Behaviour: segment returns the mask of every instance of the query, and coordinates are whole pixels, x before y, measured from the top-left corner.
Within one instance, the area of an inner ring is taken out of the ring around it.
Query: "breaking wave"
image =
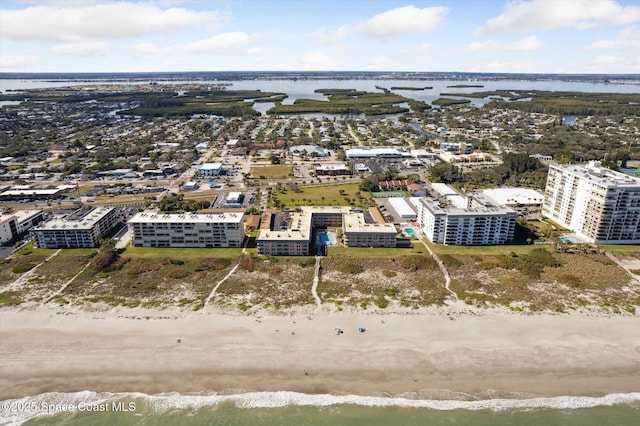
[[[84,391],[72,393],[61,393],[55,392],[2,401],[2,408],[0,412],[0,425],[17,425],[37,417],[74,412],[109,411],[133,411],[137,414],[161,414],[179,411],[195,411],[207,407],[214,407],[220,404],[232,404],[239,408],[271,408],[293,406],[310,406],[323,407],[339,405],[354,405],[370,407],[397,407],[420,408],[435,410],[490,410],[577,409],[640,403],[640,393],[629,393],[611,394],[599,397],[575,396],[541,397],[519,399],[499,398],[466,400],[460,399],[416,399],[417,394],[397,396],[377,396],[310,394],[288,391],[264,392],[250,392],[232,391],[191,395],[168,393],[149,395],[142,393],[116,393]]]

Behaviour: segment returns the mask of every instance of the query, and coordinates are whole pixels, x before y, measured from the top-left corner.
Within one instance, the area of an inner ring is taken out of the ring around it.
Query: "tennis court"
[[[374,198],[380,198],[399,197],[409,197],[409,194],[405,191],[384,191],[382,192],[370,192],[371,196]]]

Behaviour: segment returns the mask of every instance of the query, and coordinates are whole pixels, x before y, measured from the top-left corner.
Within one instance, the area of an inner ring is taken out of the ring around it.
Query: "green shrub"
[[[34,263],[29,262],[16,265],[12,270],[13,273],[17,274],[21,274],[26,272],[32,269],[36,266]]]
[[[400,262],[402,268],[414,271],[421,270],[430,270],[437,269],[438,266],[435,260],[429,256],[421,255],[411,255],[402,258]]]
[[[447,268],[454,269],[458,268],[464,264],[458,259],[451,255],[447,254],[442,254],[444,255],[440,255],[440,259]]]
[[[170,263],[174,265],[184,265],[185,262],[183,260],[179,259],[174,259],[170,260]]]
[[[562,284],[568,285],[568,286],[576,288],[580,286],[582,283],[579,277],[576,276],[571,274],[565,273],[561,273],[556,276],[557,281]]]
[[[16,297],[16,293],[14,292],[4,292],[0,293],[0,306],[13,306],[17,305],[21,303],[19,299]]]
[[[302,259],[298,264],[302,268],[314,265],[315,263],[315,259],[313,258],[304,258],[306,259]]]
[[[375,303],[379,308],[383,309],[387,307],[388,305],[388,300],[382,296],[375,301]]]
[[[163,265],[160,263],[143,263],[145,262],[132,265],[128,272],[131,275],[136,275],[147,272],[156,271],[162,268]]]
[[[388,288],[384,290],[386,295],[391,297],[396,296],[396,295],[398,292],[398,290],[394,288]]]
[[[168,278],[179,279],[184,278],[190,275],[189,271],[183,268],[177,268],[170,270],[167,274]]]
[[[397,276],[397,274],[395,271],[387,270],[383,270],[382,273],[385,277],[392,278]]]
[[[362,273],[365,269],[360,265],[349,263],[344,265],[343,265],[338,269],[342,272],[346,274],[350,274],[354,275]]]

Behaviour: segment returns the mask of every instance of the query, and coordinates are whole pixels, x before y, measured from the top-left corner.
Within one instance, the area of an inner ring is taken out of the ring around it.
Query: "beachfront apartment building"
[[[284,229],[273,230],[279,224],[274,224],[259,231],[256,241],[259,254],[271,255],[306,256],[311,255],[313,232],[317,228],[341,227],[343,235],[343,244],[348,247],[396,247],[397,231],[394,225],[383,221],[379,215],[366,214],[362,210],[349,207],[333,206],[312,206],[300,208],[290,216],[290,220]]]
[[[605,244],[640,244],[640,179],[602,167],[599,161],[591,161],[586,166],[572,165],[550,165],[542,210],[543,215],[574,232],[581,239],[590,243]]]
[[[428,198],[418,198],[415,203],[418,211],[418,219],[423,231],[431,242],[449,245],[491,245],[504,244],[512,240],[515,232],[516,212],[509,208],[499,204],[490,198],[480,194],[474,194],[466,198],[466,206],[460,207]]]
[[[82,214],[78,212],[63,218],[55,218],[49,221],[41,222],[32,228],[30,232],[38,247],[55,249],[64,248],[91,248],[98,247],[102,238],[106,235],[117,225],[121,222],[120,216],[114,207],[97,207],[92,209],[86,213]]]
[[[220,248],[241,247],[245,236],[243,219],[245,214],[241,212],[207,213],[199,214],[188,213],[182,214],[163,214],[149,211],[136,213],[128,222],[134,233],[132,240],[132,245],[138,247],[191,248]]]

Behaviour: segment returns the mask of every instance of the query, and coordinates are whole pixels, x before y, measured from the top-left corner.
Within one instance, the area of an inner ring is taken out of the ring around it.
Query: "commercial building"
[[[640,244],[640,179],[604,168],[595,160],[585,166],[571,165],[550,165],[542,210],[542,214],[576,233],[579,238],[591,243],[614,244]]]
[[[184,248],[188,247],[205,248],[216,248],[241,247],[245,236],[243,220],[244,213],[240,212],[227,213],[185,214],[159,214],[155,212],[140,212],[133,216],[128,222],[134,233],[131,244],[138,247],[147,247]]]
[[[347,207],[313,206],[311,207],[302,207],[292,215],[285,229],[275,230],[272,221],[263,219],[263,224],[269,223],[272,225],[260,230],[256,241],[259,254],[274,255],[300,255],[305,256],[311,253],[312,238],[315,228],[342,227],[344,245],[348,247],[396,247],[397,230],[394,225],[389,223],[378,223],[370,214],[366,215],[362,210]]]
[[[244,196],[241,192],[237,191],[233,191],[228,193],[225,199],[225,205],[233,206],[237,206],[241,204],[244,198]]]
[[[326,157],[330,155],[329,151],[322,147],[314,145],[300,145],[294,146],[289,148],[290,154],[296,156],[319,157]]]
[[[343,164],[324,164],[315,166],[315,171],[316,175],[321,176],[327,176],[348,175],[352,173],[347,166]]]
[[[483,194],[493,199],[503,205],[516,207],[517,206],[530,206],[535,207],[543,205],[544,195],[541,191],[527,188],[513,188],[505,187],[503,188],[495,188],[482,190]]]
[[[418,218],[424,232],[431,242],[452,245],[488,245],[503,244],[512,240],[515,232],[516,214],[513,210],[498,204],[493,200],[481,194],[475,194],[467,198],[467,206],[463,208],[443,204],[436,200],[425,198],[420,198],[416,205],[418,209]]]
[[[441,142],[440,147],[441,151],[446,152],[457,154],[471,154],[473,151],[473,145],[469,143]]]
[[[381,147],[377,148],[359,148],[349,149],[345,150],[345,156],[347,159],[366,158],[394,158],[411,157],[411,154],[399,148],[387,147]]]
[[[12,189],[5,191],[0,194],[0,201],[5,201],[28,200],[32,201],[39,200],[51,200],[63,197],[62,196],[62,190],[58,188],[52,189]]]
[[[203,163],[198,169],[200,175],[203,176],[219,176],[222,172],[222,163]]]
[[[417,219],[417,214],[415,210],[410,206],[404,198],[400,197],[390,197],[388,199],[391,206],[401,219],[408,221]]]
[[[42,222],[31,229],[31,233],[38,247],[43,248],[90,248],[99,246],[100,240],[120,222],[120,218],[115,208],[111,207],[97,207],[84,214],[77,213],[64,218],[54,219],[46,222]]]

